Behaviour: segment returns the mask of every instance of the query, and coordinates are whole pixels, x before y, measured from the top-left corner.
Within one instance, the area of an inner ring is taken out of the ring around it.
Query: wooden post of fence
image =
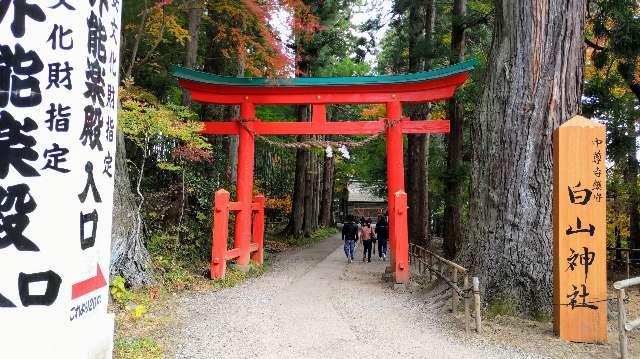
[[[455,288],[452,288],[453,292],[452,297],[452,313],[456,314],[455,313],[458,305],[459,299],[459,295]],[[454,266],[453,271],[452,281],[455,285],[457,287],[458,274],[458,270]]]
[[[479,283],[479,279],[476,277],[472,277],[473,290],[474,302],[475,312],[476,332],[480,333],[481,331],[481,313],[480,298]]]
[[[622,359],[628,359],[628,346],[626,330],[625,326],[626,320],[626,312],[624,303],[625,293],[624,287],[617,290],[618,298],[618,313],[619,326],[618,326],[621,356]]]
[[[469,281],[468,276],[465,272],[463,279],[464,299],[464,309],[465,331],[468,335],[470,331],[470,297],[467,291],[469,288]]]
[[[219,279],[224,278],[226,267],[226,260],[225,256],[227,251],[229,211],[230,193],[222,189],[215,193],[213,209],[214,211],[213,217],[212,246],[212,255],[210,269],[210,275],[211,279]]]

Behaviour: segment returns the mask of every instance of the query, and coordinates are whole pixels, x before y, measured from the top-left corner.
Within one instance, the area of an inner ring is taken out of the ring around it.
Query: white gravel
[[[474,336],[466,337],[464,333],[450,324],[450,314],[436,311],[429,307],[421,296],[406,290],[394,290],[380,279],[387,262],[379,262],[376,257],[371,263],[356,262],[347,265],[340,238],[336,236],[310,247],[281,254],[274,262],[272,271],[237,287],[204,294],[191,294],[180,299],[178,304],[177,325],[173,334],[176,342],[175,353],[176,358],[453,358],[535,358],[540,356],[506,347],[498,347]]]

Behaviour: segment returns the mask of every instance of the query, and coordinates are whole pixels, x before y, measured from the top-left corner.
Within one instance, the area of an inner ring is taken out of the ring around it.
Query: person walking
[[[358,238],[358,227],[356,223],[354,223],[354,219],[353,215],[347,215],[346,221],[343,225],[342,232],[342,238],[344,242],[344,251],[347,258],[347,262],[350,263],[353,261],[354,257],[355,243]]]
[[[363,262],[365,262],[365,258],[369,262],[371,262],[371,258],[372,242],[373,231],[371,227],[371,221],[367,220],[362,228],[361,227],[360,238],[362,239],[363,247]]]
[[[389,236],[389,227],[387,221],[383,215],[378,215],[375,230],[376,235],[378,243],[378,252],[380,260],[386,261],[387,251],[387,244]]]
[[[375,258],[376,252],[376,248],[377,238],[375,230],[375,227],[372,227],[372,253]],[[369,218],[369,222],[371,223],[371,218]]]

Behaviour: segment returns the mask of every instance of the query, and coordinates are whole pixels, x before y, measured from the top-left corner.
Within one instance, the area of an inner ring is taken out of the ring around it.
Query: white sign
[[[114,168],[115,164],[121,0],[0,0],[0,358],[28,358],[35,357],[58,358],[111,357],[114,315],[107,314]]]

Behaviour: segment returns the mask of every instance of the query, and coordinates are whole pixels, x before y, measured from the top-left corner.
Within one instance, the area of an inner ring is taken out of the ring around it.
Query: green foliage
[[[114,345],[114,354],[116,358],[123,359],[151,359],[164,358],[164,354],[163,351],[158,344],[149,338],[143,337],[137,337],[135,338],[116,338]]]
[[[145,314],[147,310],[145,305],[132,303],[135,301],[143,301],[147,302],[149,300],[143,295],[138,295],[129,291],[125,286],[125,279],[121,276],[117,275],[110,283],[110,292],[114,302],[118,304],[128,312],[133,319],[140,319]]]
[[[514,316],[517,312],[517,305],[516,301],[512,298],[499,298],[492,301],[489,305],[486,312],[487,318],[494,318],[497,316]]]
[[[371,69],[369,64],[362,62],[355,61],[350,58],[343,58],[334,62],[326,63],[318,72],[318,76],[330,77],[347,76],[364,76],[370,73]]]
[[[131,293],[126,289],[125,284],[125,280],[122,276],[118,275],[111,281],[110,286],[110,292],[112,297],[115,302],[119,304],[124,305],[131,300]]]
[[[121,90],[121,109],[119,113],[119,127],[128,138],[141,147],[147,148],[150,141],[154,143],[161,142],[177,141],[185,146],[207,150],[212,149],[204,138],[196,133],[202,127],[196,120],[197,116],[186,107],[170,104],[162,104],[150,93],[140,87],[132,87]]]
[[[138,319],[142,317],[147,311],[146,306],[142,305],[135,305],[130,311],[131,316],[135,319]]]

